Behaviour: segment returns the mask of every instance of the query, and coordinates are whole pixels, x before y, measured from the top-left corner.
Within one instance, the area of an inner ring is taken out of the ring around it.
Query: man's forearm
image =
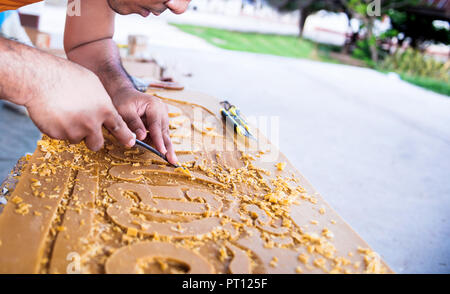
[[[20,105],[25,105],[34,98],[39,96],[42,97],[56,86],[62,83],[65,77],[67,80],[67,75],[62,75],[61,71],[73,70],[83,72],[83,68],[76,66],[61,58],[55,57],[51,55],[34,48],[9,40],[0,37],[0,99],[4,99]]]
[[[79,64],[93,71],[99,78],[110,96],[113,97],[120,91],[126,89],[134,89],[134,86],[125,70],[124,70],[122,66],[118,49],[116,45],[111,38],[104,39],[81,45],[66,52],[67,55],[70,60]]]
[[[45,54],[35,49],[7,39],[0,38],[0,98],[10,101],[17,104],[24,105],[29,100],[43,92],[47,86],[45,80],[41,77],[44,75],[52,76],[51,70],[48,70],[49,63],[56,63]]]

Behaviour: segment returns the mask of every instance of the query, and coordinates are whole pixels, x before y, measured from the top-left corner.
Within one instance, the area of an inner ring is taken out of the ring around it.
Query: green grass
[[[294,36],[273,35],[269,34],[247,33],[226,30],[213,28],[172,23],[172,25],[187,33],[194,35],[203,39],[213,45],[224,49],[274,55],[287,57],[311,59],[321,61],[333,63],[340,63],[347,62],[335,59],[330,56],[330,52],[339,52],[340,48],[335,46],[319,44]],[[450,85],[444,82],[430,78],[414,77],[405,75],[401,75],[402,79],[408,82],[416,85],[444,95],[450,96]]]
[[[213,28],[203,27],[189,25],[171,24],[174,26],[185,32],[199,37],[205,40],[211,44],[224,49],[274,55],[287,57],[300,58],[317,59],[316,49],[316,45],[312,42],[293,36],[274,35],[253,33],[245,33]]]
[[[406,75],[400,75],[403,80],[426,89],[442,94],[449,96],[450,96],[450,83],[448,83],[434,79],[422,77],[417,77]]]

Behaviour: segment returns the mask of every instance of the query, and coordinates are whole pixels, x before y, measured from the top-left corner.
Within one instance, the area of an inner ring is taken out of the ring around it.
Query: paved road
[[[192,77],[183,79],[187,86],[225,98],[240,106],[247,115],[280,116],[280,148],[338,212],[384,257],[394,270],[400,273],[450,273],[450,98],[435,94],[371,70],[295,59],[221,50],[183,50],[165,47],[154,47],[153,52],[175,67],[182,64],[185,71],[192,73]]]

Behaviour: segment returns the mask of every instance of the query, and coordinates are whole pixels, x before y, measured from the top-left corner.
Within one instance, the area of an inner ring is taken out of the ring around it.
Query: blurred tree
[[[299,22],[300,36],[302,36],[306,19],[311,14],[320,10],[324,10],[345,13],[349,19],[354,18],[359,19],[362,23],[360,30],[364,30],[364,37],[360,46],[362,51],[367,51],[374,64],[378,61],[377,37],[374,33],[375,20],[385,15],[389,15],[394,29],[382,36],[385,37],[391,37],[399,33],[403,33],[406,37],[410,37],[412,41],[412,46],[417,46],[418,43],[426,40],[448,43],[450,37],[448,33],[445,29],[438,29],[433,26],[433,21],[437,18],[431,14],[429,17],[422,17],[420,10],[433,4],[433,1],[417,0],[266,0],[268,4],[280,11],[290,11],[300,9],[300,18]],[[351,43],[355,42],[357,38],[351,37]],[[349,48],[353,44],[347,44]]]
[[[289,11],[300,10],[299,29],[299,35],[302,36],[303,35],[304,25],[307,17],[312,14],[318,11],[323,10],[338,12],[343,12],[350,16],[350,12],[344,4],[346,2],[343,0],[266,0],[269,5],[281,11]]]
[[[397,11],[401,11],[409,7],[420,5],[423,5],[424,1],[422,0],[380,0],[376,1],[370,0],[345,0],[344,2],[348,10],[352,11],[354,17],[359,18],[362,22],[361,29],[365,29],[364,39],[361,43],[365,43],[360,47],[366,47],[369,49],[371,61],[375,64],[378,62],[379,57],[377,43],[377,37],[374,33],[375,24],[375,20],[383,16]],[[388,37],[388,34],[384,35]]]
[[[396,36],[400,33],[406,38],[410,38],[412,47],[417,48],[425,41],[440,42],[450,44],[450,36],[449,31],[443,28],[436,28],[433,24],[434,20],[441,19],[448,21],[449,18],[448,13],[444,8],[444,13],[435,7],[435,1],[423,0],[266,0],[267,3],[280,11],[291,11],[300,9],[299,32],[302,37],[306,19],[309,15],[321,10],[345,13],[349,19],[356,18],[360,20],[362,24],[360,30],[364,30],[363,39],[359,44],[360,51],[368,53],[371,59],[374,64],[379,60],[379,55],[377,43],[377,37],[374,33],[375,21],[385,15],[390,17],[392,25],[392,29],[378,38],[390,38]],[[355,34],[345,48],[343,49],[347,51],[357,39]]]
[[[403,11],[395,10],[389,10],[387,13],[391,20],[392,28],[393,33],[402,33],[404,37],[400,41],[410,38],[410,46],[416,49],[421,49],[420,45],[427,42],[450,44],[450,34],[448,29],[436,27],[433,22],[438,19],[435,15],[431,15],[420,13],[424,11],[418,11],[414,9],[409,9],[409,7]],[[441,19],[445,21],[445,18]]]

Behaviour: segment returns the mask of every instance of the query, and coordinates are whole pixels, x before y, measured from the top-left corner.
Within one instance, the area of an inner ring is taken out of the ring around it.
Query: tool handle
[[[237,134],[241,136],[245,136],[246,135],[246,131],[245,130],[235,119],[229,112],[222,108],[221,111],[221,113],[227,123],[232,123],[233,127]]]

